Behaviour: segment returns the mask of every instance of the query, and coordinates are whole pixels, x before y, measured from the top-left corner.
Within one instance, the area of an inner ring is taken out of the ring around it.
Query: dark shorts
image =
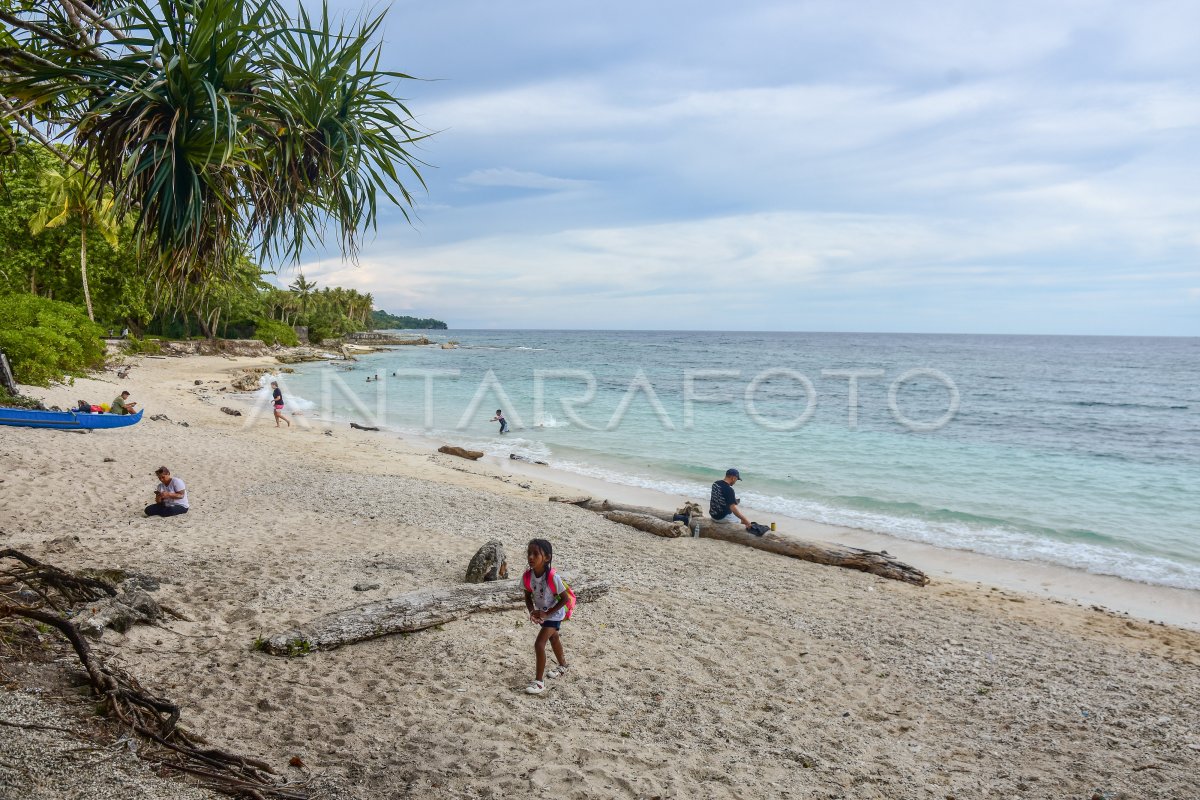
[[[559,630],[561,625],[561,620],[554,621],[546,620],[541,623],[541,628],[551,628],[555,630]]]

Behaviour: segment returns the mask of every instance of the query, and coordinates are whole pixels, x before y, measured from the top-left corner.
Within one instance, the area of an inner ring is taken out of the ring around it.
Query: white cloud
[[[327,280],[371,290],[399,308],[498,325],[626,326],[649,318],[684,326],[719,296],[722,327],[757,326],[758,308],[806,308],[871,309],[847,327],[877,331],[920,311],[995,331],[1014,307],[1030,310],[1026,318],[1120,318],[1135,332],[1157,330],[1160,306],[1188,298],[1200,258],[1200,196],[1200,50],[1193,43],[1200,4],[1188,2],[941,2],[669,3],[567,8],[545,2],[519,11],[453,0],[443,6],[404,8],[423,22],[399,53],[452,66],[453,82],[421,85],[424,99],[412,105],[427,126],[442,131],[425,144],[431,190],[417,231],[392,227],[365,251],[361,270],[326,267]],[[952,315],[924,296],[939,294],[971,310]],[[1079,305],[1072,315],[1061,311],[1065,297]]]
[[[472,171],[458,180],[460,184],[487,187],[504,187],[553,190],[566,190],[584,187],[588,182],[544,175],[534,172],[521,171],[508,168],[490,168]]]

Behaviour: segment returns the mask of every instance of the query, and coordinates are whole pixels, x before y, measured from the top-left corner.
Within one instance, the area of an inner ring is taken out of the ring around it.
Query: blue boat
[[[20,426],[69,430],[90,430],[126,427],[137,423],[141,420],[143,412],[139,410],[136,414],[126,415],[103,413],[80,413],[73,411],[45,411],[0,407],[0,425]]]

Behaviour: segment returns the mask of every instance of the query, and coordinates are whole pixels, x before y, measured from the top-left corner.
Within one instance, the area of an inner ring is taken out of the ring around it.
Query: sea
[[[1021,561],[1036,561],[1185,590],[1200,587],[1200,338],[1167,338],[903,334],[620,331],[455,330],[418,332],[436,341],[433,346],[405,346],[362,356],[355,362],[308,363],[281,377],[291,408],[320,419],[373,425],[396,433],[423,436],[501,456],[513,454],[602,480],[703,499],[729,467],[740,469],[739,498],[763,517],[774,514],[863,529],[897,538]],[[502,409],[511,429],[500,435],[496,409]]]

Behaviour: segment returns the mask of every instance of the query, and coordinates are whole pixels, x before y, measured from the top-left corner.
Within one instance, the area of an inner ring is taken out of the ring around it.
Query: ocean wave
[[[288,410],[309,412],[317,408],[317,404],[289,391],[285,376],[267,373],[260,376],[259,383],[260,388],[253,393],[254,400],[270,406],[272,398],[271,381],[278,381],[285,400],[285,414]]]
[[[488,455],[504,458],[508,458],[512,453],[531,460],[546,460],[551,454],[550,448],[541,441],[510,435],[483,440],[459,439],[449,443],[473,450],[481,451]]]
[[[1139,409],[1162,410],[1188,410],[1190,406],[1174,404],[1168,405],[1164,404],[1121,402],[1093,401],[1068,401],[1064,405],[1080,407],[1134,408]]]

